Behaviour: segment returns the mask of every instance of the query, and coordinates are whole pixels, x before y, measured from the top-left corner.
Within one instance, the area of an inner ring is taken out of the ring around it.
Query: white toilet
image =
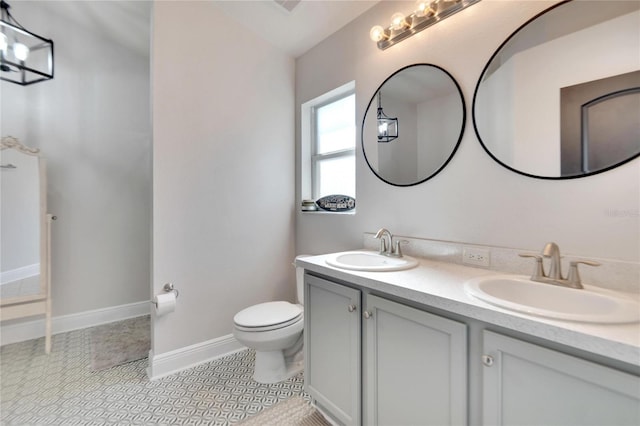
[[[258,304],[242,310],[234,316],[234,327],[233,334],[240,343],[256,351],[253,380],[262,383],[275,383],[285,380],[301,371],[303,367],[302,349],[303,345],[303,284],[304,272],[303,268],[296,268],[296,281],[297,299],[300,304],[294,304],[284,301],[277,301]]]

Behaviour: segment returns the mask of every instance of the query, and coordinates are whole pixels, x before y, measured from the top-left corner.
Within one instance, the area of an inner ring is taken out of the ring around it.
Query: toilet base
[[[277,383],[285,380],[297,374],[303,370],[304,364],[301,351],[296,355],[285,359],[283,351],[256,351],[254,371],[253,379],[257,382],[267,384]]]

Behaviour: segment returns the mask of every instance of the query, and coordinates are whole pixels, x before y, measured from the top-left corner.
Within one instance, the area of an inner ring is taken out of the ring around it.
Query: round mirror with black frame
[[[367,107],[363,121],[361,134],[363,151],[367,164],[374,174],[383,181],[393,186],[410,186],[422,183],[438,174],[449,162],[459,146],[464,130],[466,118],[466,110],[463,94],[456,80],[443,68],[430,64],[413,64],[405,67],[395,72],[384,81],[373,95]]]
[[[540,179],[572,179],[601,173],[631,161],[640,155],[640,41],[640,1],[566,1],[555,5],[530,19],[507,38],[490,58],[481,75],[475,90],[473,104],[473,122],[475,131],[484,149],[496,162],[516,173]]]

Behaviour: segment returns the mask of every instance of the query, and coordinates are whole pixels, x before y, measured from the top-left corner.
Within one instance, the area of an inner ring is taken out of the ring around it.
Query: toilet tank
[[[296,292],[297,302],[302,305],[304,304],[304,268],[300,267],[296,267]],[[305,257],[309,257],[311,255],[300,255],[295,257],[297,259]]]

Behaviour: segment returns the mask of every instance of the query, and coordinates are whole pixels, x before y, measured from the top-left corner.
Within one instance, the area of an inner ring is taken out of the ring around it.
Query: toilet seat
[[[303,310],[301,306],[284,301],[277,301],[258,304],[247,308],[237,313],[234,317],[234,323],[237,330],[259,332],[273,330],[289,326],[303,320]]]

